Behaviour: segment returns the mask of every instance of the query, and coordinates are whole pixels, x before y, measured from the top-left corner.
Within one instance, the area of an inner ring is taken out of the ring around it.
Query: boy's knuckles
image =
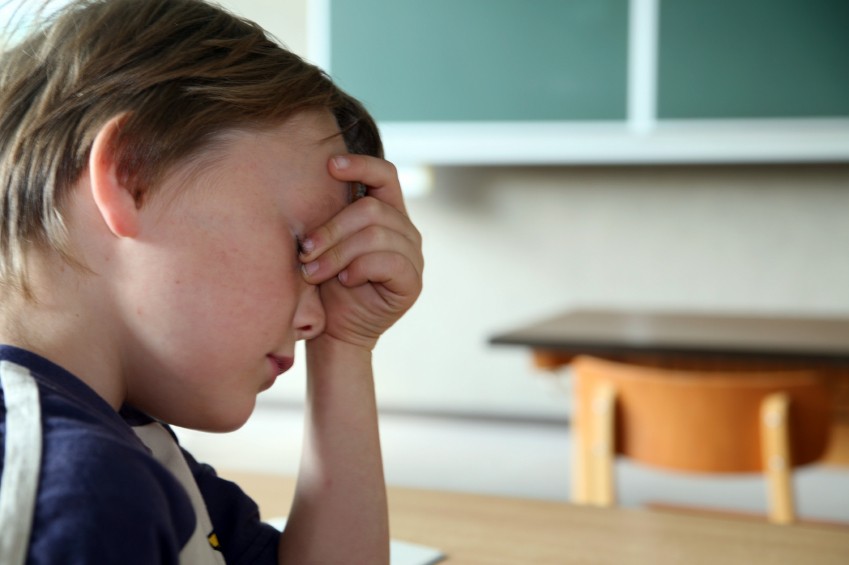
[[[340,227],[333,221],[329,221],[329,222],[320,227],[315,233],[313,237],[316,242],[316,251],[319,251],[322,246],[331,246],[335,244],[340,236]]]
[[[390,235],[386,229],[372,224],[361,232],[365,243],[369,248],[376,249],[383,249],[388,248],[391,244],[391,239]]]
[[[381,162],[384,166],[386,174],[390,175],[394,179],[398,179],[398,170],[396,166],[392,162],[386,161]]]
[[[364,215],[369,221],[374,221],[378,219],[384,211],[384,205],[376,198],[370,196],[366,196],[358,201],[359,213]]]
[[[360,171],[365,174],[372,177],[376,176],[385,177],[390,176],[394,178],[397,177],[397,169],[392,162],[382,159],[370,156],[360,156],[357,160],[361,167]]]
[[[423,240],[421,232],[411,223],[409,223],[410,228],[409,232],[409,237],[413,243],[420,247],[422,246]]]
[[[384,259],[386,272],[397,277],[406,277],[411,274],[416,274],[416,270],[411,260],[405,255],[398,253],[388,253]]]
[[[347,264],[347,260],[339,246],[334,246],[325,253],[327,260],[330,265],[331,270],[335,272],[342,269]]]

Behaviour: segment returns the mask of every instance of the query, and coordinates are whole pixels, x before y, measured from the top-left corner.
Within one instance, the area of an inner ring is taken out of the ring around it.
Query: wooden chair
[[[764,472],[768,487],[768,517],[771,522],[784,524],[796,520],[791,475],[793,467],[813,462],[822,457],[828,445],[833,405],[828,389],[815,373],[803,371],[781,372],[743,372],[735,373],[646,367],[579,356],[572,363],[576,392],[576,441],[574,501],[604,506],[613,505],[616,499],[613,470],[615,455],[622,455],[647,465],[670,470],[710,473]]]

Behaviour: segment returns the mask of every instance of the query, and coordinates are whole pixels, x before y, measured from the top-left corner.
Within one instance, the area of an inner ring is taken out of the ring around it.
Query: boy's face
[[[185,427],[223,431],[242,426],[253,409],[257,393],[269,387],[293,357],[295,341],[316,336],[323,330],[324,314],[316,287],[304,283],[298,253],[298,239],[326,222],[350,202],[348,186],[330,176],[327,166],[329,157],[347,152],[333,117],[327,112],[301,113],[286,124],[266,131],[234,134],[221,148],[203,157],[189,176],[177,171],[166,179],[162,190],[142,211],[141,235],[127,244],[126,276],[115,284],[127,330],[123,360],[128,402],[162,420]]]

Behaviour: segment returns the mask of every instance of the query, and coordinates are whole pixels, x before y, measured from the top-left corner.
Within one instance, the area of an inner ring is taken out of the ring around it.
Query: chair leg
[[[583,384],[580,379],[575,378],[572,382],[573,387],[572,396],[576,401],[572,424],[573,450],[572,471],[572,502],[576,504],[593,504],[591,486],[592,474],[591,463],[592,465],[591,455],[592,411],[590,407],[585,407],[582,402],[578,401],[582,396],[580,388]]]
[[[769,510],[768,515],[771,522],[778,524],[788,524],[795,521],[795,507],[791,479],[792,462],[789,441],[788,411],[790,398],[784,393],[775,393],[765,398],[761,405],[761,440],[764,471],[767,483]]]
[[[613,473],[614,447],[615,390],[610,382],[601,385],[594,391],[591,421],[592,421],[591,440],[589,447],[590,467],[591,503],[600,506],[611,506],[615,504],[616,498]]]
[[[587,447],[589,443],[587,436],[589,427],[587,422],[581,421],[581,416],[576,413],[572,423],[572,435],[573,439],[572,454],[572,492],[571,494],[572,502],[576,504],[590,504],[589,465],[589,459]]]

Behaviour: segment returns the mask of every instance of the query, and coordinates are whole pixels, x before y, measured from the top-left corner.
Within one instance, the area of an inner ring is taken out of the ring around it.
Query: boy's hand
[[[299,257],[304,264],[304,275],[309,284],[320,284],[320,292],[326,318],[325,334],[338,340],[371,350],[380,336],[413,305],[422,289],[423,257],[421,247],[421,236],[407,216],[396,171],[393,165],[381,159],[360,155],[345,155],[331,158],[328,167],[332,176],[339,180],[362,183],[368,187],[367,195],[348,206],[327,223],[311,233],[304,239],[312,245]]]

